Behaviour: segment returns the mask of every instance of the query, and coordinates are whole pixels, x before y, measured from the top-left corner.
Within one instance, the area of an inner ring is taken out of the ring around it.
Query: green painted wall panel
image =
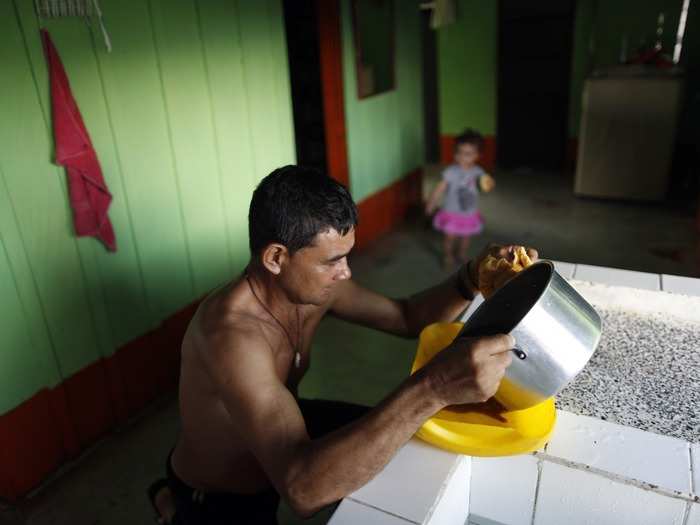
[[[248,106],[246,84],[244,74],[240,30],[240,19],[236,3],[228,0],[212,0],[199,5],[199,17],[206,69],[209,80],[209,86],[216,140],[215,144],[219,161],[221,184],[228,235],[227,243],[231,256],[233,273],[242,270],[249,258],[247,239],[247,217],[250,194],[259,175],[255,170],[251,136],[249,132],[251,117]]]
[[[211,103],[196,10],[191,0],[161,0],[152,2],[154,27],[162,78],[170,140],[175,162],[175,172],[184,221],[187,244],[192,265],[195,293],[200,296],[225,280],[230,271],[220,178],[220,170],[212,119]]]
[[[3,337],[0,343],[0,415],[45,386],[57,384],[60,380],[55,354],[32,273],[26,255],[10,199],[6,190],[4,174],[0,168],[0,315],[3,320]]]
[[[0,396],[0,407],[14,406],[25,397],[27,392],[31,393],[46,385],[52,386],[58,383],[60,379],[55,353],[35,278],[31,268],[19,227],[16,211],[7,191],[6,179],[0,158],[0,236],[7,261],[7,268],[0,279],[0,284],[7,292],[0,297],[4,309],[13,309],[13,314],[4,319],[3,328],[12,334],[0,342],[0,353],[15,364],[19,358],[31,364],[35,375],[30,379],[16,367],[3,368],[3,374],[8,380],[2,382],[4,392]],[[28,335],[29,345],[21,340],[23,333]],[[20,311],[24,314],[20,317],[12,318]],[[12,297],[16,292],[17,300]]]
[[[270,48],[268,57],[271,62],[272,80],[274,91],[274,104],[276,116],[275,125],[277,132],[277,162],[282,165],[296,162],[296,150],[294,138],[294,127],[292,106],[289,102],[289,95],[291,91],[284,22],[284,15],[281,2],[277,0],[266,0],[268,28],[267,35]]]
[[[271,169],[294,161],[294,144],[285,37],[279,0],[261,2],[103,0],[102,7],[114,48],[107,54],[100,33],[91,34],[82,21],[66,19],[46,22],[58,49],[114,199],[109,213],[117,235],[118,253],[108,253],[96,239],[74,237],[64,170],[54,165],[47,72],[32,3],[18,0],[0,3],[0,221],[0,308],[12,328],[0,347],[3,388],[0,392],[0,414],[45,386],[51,386],[158,324],[161,320],[240,269],[247,261],[247,206],[255,183]]]
[[[0,346],[0,413],[6,412],[47,384],[55,379],[55,364],[46,353],[38,351],[32,344],[22,302],[15,284],[4,244],[0,237],[0,315],[3,320],[3,337]],[[18,376],[23,381],[17,381]]]
[[[420,12],[413,4],[409,7],[403,2],[396,0],[394,5],[396,21],[396,86],[394,90],[358,100],[357,91],[354,46],[350,1],[342,0],[343,81],[344,85],[346,128],[351,191],[355,200],[359,201],[388,186],[409,172],[423,165],[425,156],[422,89]]]
[[[12,6],[3,1],[0,13],[0,20],[11,21],[0,33],[0,62],[5,70],[4,79],[0,86],[0,136],[0,156],[7,192],[12,203],[28,260],[55,348],[63,377],[70,375],[99,356],[97,337],[85,282],[85,277],[72,231],[70,211],[66,202],[65,180],[61,171],[50,163],[51,148],[47,123],[43,114],[24,39]]]
[[[271,171],[281,166],[295,161],[293,137],[293,126],[289,102],[285,103],[286,110],[280,108],[282,92],[289,94],[287,65],[280,71],[283,59],[275,54],[285,53],[283,26],[280,10],[272,7],[273,2],[265,0],[258,2],[238,1],[238,7],[241,18],[245,22],[239,24],[243,54],[243,68],[251,118],[249,122],[254,156],[254,178],[256,182]]]
[[[168,315],[194,297],[193,278],[185,240],[182,209],[178,193],[174,157],[170,141],[163,90],[160,60],[156,51],[149,6],[141,0],[123,0],[102,5],[114,45],[112,53],[107,54],[100,48],[99,58],[119,156],[121,160],[125,189],[134,226],[134,233],[148,298],[154,322]]]
[[[497,55],[498,1],[459,0],[457,4],[458,15],[455,23],[438,30],[437,41],[438,63],[438,83],[440,118],[440,133],[445,134],[455,134],[460,132],[466,127],[472,127],[487,135],[496,134],[497,112]]]

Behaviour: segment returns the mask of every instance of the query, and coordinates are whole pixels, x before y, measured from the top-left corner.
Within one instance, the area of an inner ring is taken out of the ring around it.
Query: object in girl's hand
[[[502,286],[519,272],[533,264],[524,247],[518,245],[508,256],[508,258],[499,258],[489,255],[480,264],[478,270],[478,287],[486,300],[490,297]]]
[[[495,186],[495,180],[490,174],[485,174],[480,177],[479,182],[479,187],[482,192],[487,193],[493,190]]]

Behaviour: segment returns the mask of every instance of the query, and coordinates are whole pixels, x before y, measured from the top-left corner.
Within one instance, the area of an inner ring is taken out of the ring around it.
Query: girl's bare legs
[[[461,262],[467,262],[467,254],[470,243],[470,236],[465,236],[460,238],[459,247],[459,258]]]
[[[445,233],[443,241],[443,262],[446,269],[452,268],[455,264],[455,259],[453,253],[454,242],[456,238],[454,235],[446,234]]]

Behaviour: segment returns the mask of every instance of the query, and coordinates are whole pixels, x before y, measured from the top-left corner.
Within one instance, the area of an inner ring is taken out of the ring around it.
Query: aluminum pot
[[[495,398],[508,410],[521,410],[538,404],[560,392],[584,367],[592,356],[599,342],[601,333],[601,320],[594,308],[555,271],[553,263],[546,261],[540,261],[522,271],[481,304],[468,320],[457,337],[469,337],[510,333],[516,340],[513,362],[507,370]]]

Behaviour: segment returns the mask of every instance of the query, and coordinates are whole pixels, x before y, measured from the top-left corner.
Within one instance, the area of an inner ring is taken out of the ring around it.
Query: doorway
[[[499,166],[506,169],[527,168],[549,170],[561,170],[565,167],[575,0],[499,0],[499,22],[498,81],[497,158]]]

